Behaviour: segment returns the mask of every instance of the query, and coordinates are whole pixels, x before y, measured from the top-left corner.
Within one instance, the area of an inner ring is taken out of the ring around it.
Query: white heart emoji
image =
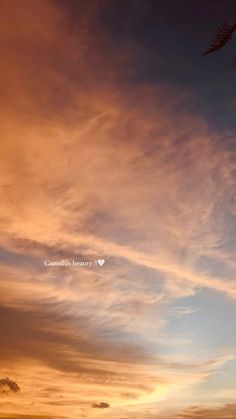
[[[99,266],[103,266],[105,264],[105,260],[103,259],[98,259],[97,261],[99,265]]]

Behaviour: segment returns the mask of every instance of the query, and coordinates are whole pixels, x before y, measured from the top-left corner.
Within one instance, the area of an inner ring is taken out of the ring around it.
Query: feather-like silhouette
[[[210,46],[204,53],[204,55],[206,55],[210,53],[215,52],[219,50],[230,40],[231,40],[233,34],[236,30],[236,22],[231,25],[228,25],[228,24],[224,22],[217,30],[215,38]],[[236,62],[234,62],[234,65],[236,65]]]

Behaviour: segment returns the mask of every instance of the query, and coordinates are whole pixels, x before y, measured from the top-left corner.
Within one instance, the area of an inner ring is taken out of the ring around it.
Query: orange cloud
[[[210,407],[194,406],[189,408],[182,412],[176,416],[176,419],[192,419],[197,418],[204,419],[206,418],[211,419],[225,419],[232,418],[235,416],[236,412],[236,406],[233,404],[229,404],[229,405],[217,407],[209,408]]]
[[[171,400],[171,392],[177,392],[205,381],[234,356],[231,348],[225,356],[205,356],[203,361],[181,360],[174,354],[168,358],[159,353],[161,335],[167,324],[163,311],[165,304],[183,297],[194,296],[199,289],[207,289],[235,300],[236,294],[233,267],[235,256],[234,248],[226,245],[226,237],[231,237],[232,198],[234,194],[235,166],[230,154],[220,145],[221,134],[212,131],[202,117],[191,113],[188,103],[194,100],[188,92],[169,84],[149,85],[132,85],[127,82],[124,71],[135,63],[135,52],[115,50],[98,21],[97,12],[100,2],[82,2],[79,7],[78,28],[71,28],[67,12],[51,1],[2,1],[0,5],[2,19],[1,32],[2,57],[1,112],[0,120],[3,140],[0,145],[0,222],[2,233],[0,239],[2,266],[0,285],[1,313],[4,319],[0,366],[2,376],[14,376],[22,389],[21,397],[0,406],[10,415],[15,412],[26,415],[62,415],[69,418],[90,416],[132,414],[132,409],[151,403]],[[92,270],[47,269],[42,262],[49,258],[85,258],[92,255],[106,258],[105,268]],[[113,409],[91,409],[91,400],[109,400]],[[223,273],[215,272],[214,266],[218,263],[224,264]],[[202,257],[207,255],[210,261],[206,267],[202,265]]]

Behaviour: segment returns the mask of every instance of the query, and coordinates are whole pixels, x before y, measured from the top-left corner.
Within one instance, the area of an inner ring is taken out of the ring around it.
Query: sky
[[[202,55],[213,39],[216,29],[224,20],[231,24],[236,16],[236,5],[234,0],[88,0],[0,0],[0,53],[1,67],[0,124],[1,128],[0,163],[0,411],[0,419],[231,419],[236,417],[236,281],[236,155],[235,90],[236,70],[230,66],[236,54],[236,39],[215,54]]]

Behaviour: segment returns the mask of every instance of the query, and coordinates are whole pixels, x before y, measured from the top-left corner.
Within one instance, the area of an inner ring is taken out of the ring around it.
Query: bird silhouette
[[[221,49],[227,42],[231,40],[233,35],[236,30],[236,22],[230,25],[225,22],[223,22],[223,24],[218,28],[214,39],[212,43],[204,53],[204,55],[215,52]],[[236,66],[236,59],[235,59],[232,65],[232,66]]]

